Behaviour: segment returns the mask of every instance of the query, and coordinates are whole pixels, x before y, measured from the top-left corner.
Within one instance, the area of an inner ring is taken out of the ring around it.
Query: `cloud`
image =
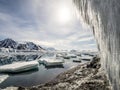
[[[92,40],[94,40],[94,37],[92,36],[90,37],[85,37],[78,40],[76,41],[82,42],[86,42]]]
[[[89,47],[87,48],[93,47],[91,48],[96,48],[95,45],[91,45],[96,43],[95,42],[91,30],[90,32],[90,28],[84,28],[81,24],[81,23],[76,16],[75,12],[75,8],[73,6],[72,0],[49,0],[51,1],[45,0],[1,0],[0,3],[0,39],[8,38],[8,37],[18,41],[31,41],[44,46],[49,46],[54,47],[58,49],[82,49],[86,44],[86,48]],[[70,21],[66,23],[62,23],[57,20],[57,11],[58,11],[60,7],[64,6],[64,5],[68,7],[71,11],[71,15],[72,19],[70,19]]]

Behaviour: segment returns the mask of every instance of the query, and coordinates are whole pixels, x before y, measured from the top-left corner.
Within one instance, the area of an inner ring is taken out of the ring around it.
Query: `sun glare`
[[[69,7],[65,6],[62,6],[58,9],[57,14],[57,18],[59,22],[64,24],[65,23],[69,22],[72,18],[71,11]]]

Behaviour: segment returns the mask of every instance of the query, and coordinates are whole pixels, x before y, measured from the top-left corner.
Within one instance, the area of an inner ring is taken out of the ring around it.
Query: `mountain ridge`
[[[44,48],[39,45],[36,44],[32,42],[26,42],[23,44],[24,43],[20,43],[10,38],[6,38],[6,39],[0,41],[0,48],[9,48],[21,50],[46,50]]]

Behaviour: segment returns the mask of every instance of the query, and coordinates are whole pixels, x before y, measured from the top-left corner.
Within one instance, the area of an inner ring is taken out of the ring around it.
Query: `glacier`
[[[74,4],[75,4],[79,12],[79,14],[82,20],[89,25],[92,29],[94,35],[96,39],[97,45],[100,52],[101,60],[102,67],[104,68],[108,75],[111,83],[113,87],[114,90],[120,90],[120,59],[119,55],[120,49],[120,0],[74,0]]]

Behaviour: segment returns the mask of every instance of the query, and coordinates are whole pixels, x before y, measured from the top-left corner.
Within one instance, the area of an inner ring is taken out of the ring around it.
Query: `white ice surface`
[[[90,60],[94,58],[90,56],[85,55],[87,56],[82,56],[78,58],[83,59],[90,59]]]
[[[48,62],[49,63],[61,62],[65,62],[64,61],[59,59],[60,60],[54,59],[45,59],[44,61]]]
[[[79,58],[74,58],[71,60],[76,61],[81,61],[81,59]]]
[[[1,83],[9,77],[8,75],[0,75],[0,83]]]
[[[66,56],[70,57],[74,56],[73,57],[77,55],[74,54],[69,54]]]
[[[60,65],[65,62],[64,61],[64,60],[51,59],[45,59],[44,62],[45,65]]]
[[[39,64],[37,61],[30,61],[28,62],[18,62],[6,65],[0,66],[0,72],[16,72],[19,71],[17,72],[22,71],[28,70],[33,68],[37,68]]]

